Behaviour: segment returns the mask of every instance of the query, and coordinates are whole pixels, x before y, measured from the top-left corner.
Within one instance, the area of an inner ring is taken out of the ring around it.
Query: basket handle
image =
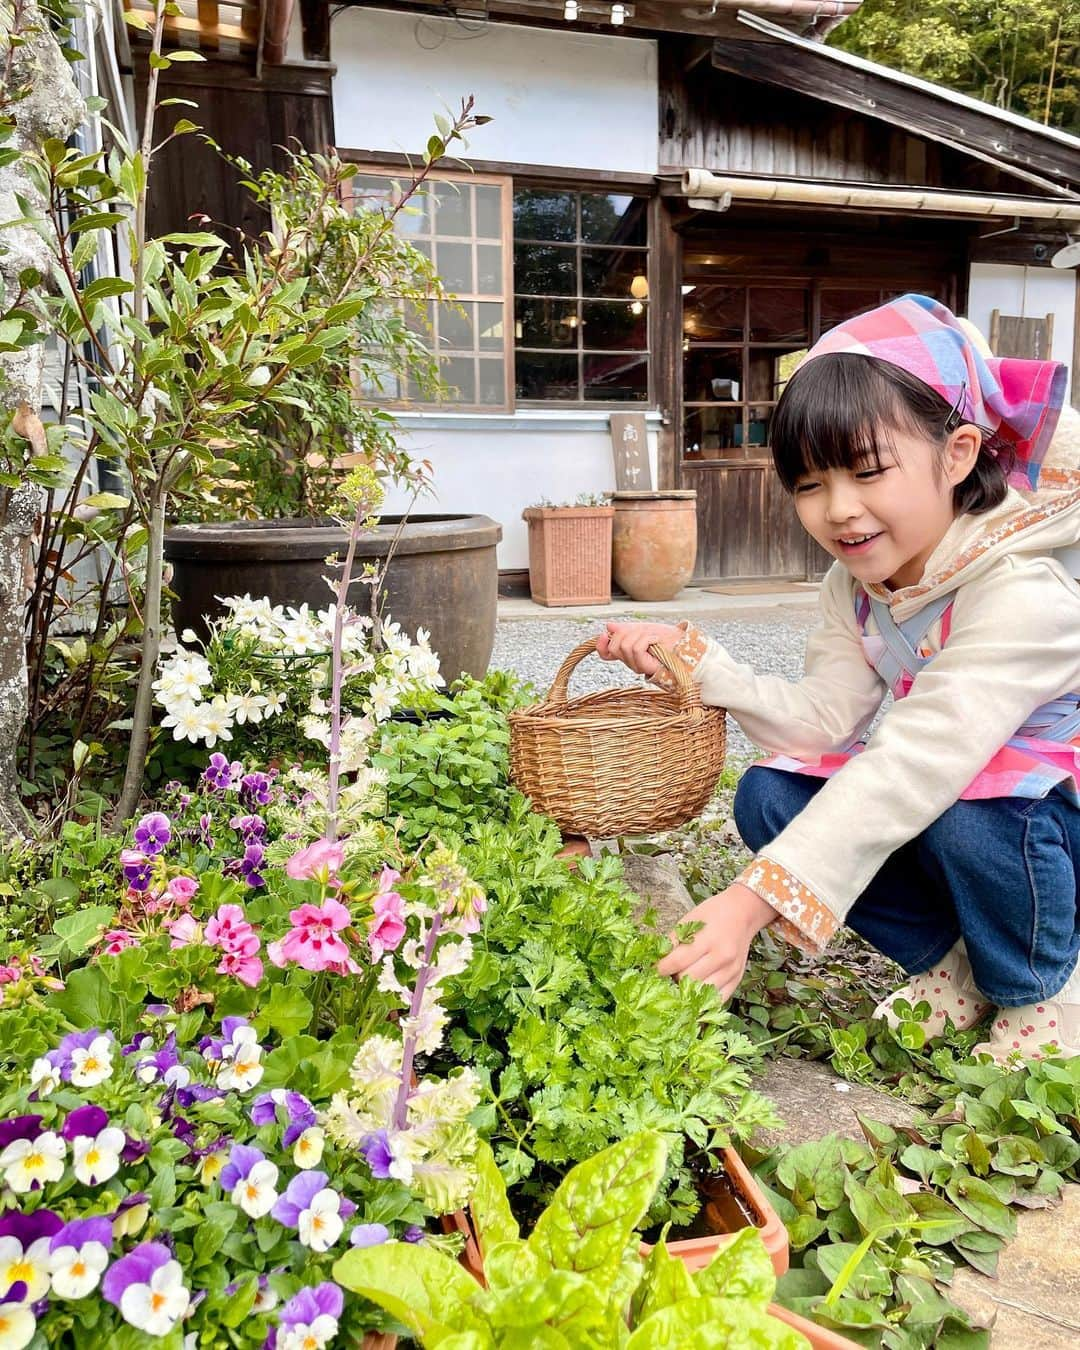
[[[700,688],[692,678],[689,667],[678,657],[661,646],[654,644],[648,650],[675,681],[677,697],[682,708],[701,706]],[[551,703],[565,703],[568,699],[568,685],[571,674],[585,657],[597,651],[597,638],[591,637],[578,644],[566,657],[556,674],[545,701]]]

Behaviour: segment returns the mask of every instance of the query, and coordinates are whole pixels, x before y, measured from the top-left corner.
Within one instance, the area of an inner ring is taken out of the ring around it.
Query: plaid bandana
[[[985,356],[950,309],[929,297],[909,293],[885,305],[844,322],[826,333],[804,358],[803,365],[821,355],[848,352],[871,356],[892,363],[922,380],[959,412],[961,420],[970,422],[1008,442],[1017,456],[1009,484],[1026,491],[1037,488],[1040,468],[1062,409],[1067,378],[1065,366],[1059,362]]]

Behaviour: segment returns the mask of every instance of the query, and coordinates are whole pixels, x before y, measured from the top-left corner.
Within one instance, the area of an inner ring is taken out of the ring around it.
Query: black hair
[[[924,436],[943,450],[954,420],[954,410],[943,397],[917,377],[890,362],[858,353],[830,353],[814,359],[792,376],[781,395],[771,423],[770,436],[775,468],[787,492],[793,492],[798,479],[809,472],[863,467],[880,463],[882,449],[891,450],[889,428]],[[1008,445],[985,432],[978,457],[969,475],[952,490],[956,514],[979,514],[994,508],[1004,499],[1013,456]]]

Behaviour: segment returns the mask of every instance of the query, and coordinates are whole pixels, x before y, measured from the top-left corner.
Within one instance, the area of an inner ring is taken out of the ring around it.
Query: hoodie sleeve
[[[948,643],[916,677],[909,694],[890,708],[864,751],[844,765],[790,824],[751,863],[739,879],[782,915],[784,933],[810,952],[823,949],[859,895],[891,854],[921,833],[958,800],[965,789],[1037,707],[1080,686],[1080,590],[1050,559],[1003,557],[998,565],[957,592]]]
[[[822,621],[808,638],[804,677],[795,683],[779,676],[757,674],[752,666],[735,661],[722,646],[689,625],[674,650],[692,669],[705,703],[726,708],[751,741],[767,750],[807,760],[845,748],[870,724],[884,696],[885,686],[864,656],[856,617],[853,583],[847,570],[835,564],[822,585]]]

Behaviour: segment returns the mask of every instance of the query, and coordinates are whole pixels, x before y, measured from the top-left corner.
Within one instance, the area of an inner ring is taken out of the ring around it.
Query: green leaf
[[[127,218],[126,214],[116,211],[105,211],[101,212],[89,212],[78,217],[69,228],[72,235],[85,231],[112,227],[114,225],[124,222]]]
[[[54,931],[58,937],[62,938],[65,946],[70,954],[76,956],[83,954],[109,925],[114,918],[115,910],[113,906],[104,905],[90,907],[59,919],[54,923]]]
[[[636,1320],[639,1324],[653,1314],[684,1299],[697,1297],[699,1292],[692,1277],[683,1262],[670,1254],[665,1243],[662,1239],[652,1249],[646,1261],[642,1281],[635,1299]]]
[[[79,505],[102,509],[126,509],[130,504],[129,499],[118,494],[109,492],[98,492],[81,500]]]
[[[291,984],[273,984],[268,997],[262,1002],[253,1024],[259,1036],[263,1037],[274,1031],[281,1040],[287,1040],[307,1030],[311,1022],[314,1007],[300,989]]]
[[[523,1241],[516,1240],[493,1244],[484,1254],[484,1274],[490,1287],[494,1289],[510,1289],[526,1282],[540,1279],[550,1272],[550,1266],[537,1254],[529,1250]]]
[[[643,1131],[613,1145],[573,1168],[565,1177],[528,1239],[529,1248],[542,1254],[556,1268],[591,1274],[601,1291],[610,1288],[632,1233],[639,1225],[662,1178],[666,1164],[667,1148],[659,1133]]]
[[[506,1187],[489,1144],[480,1139],[475,1158],[477,1180],[470,1202],[470,1211],[476,1230],[481,1252],[486,1257],[490,1248],[497,1244],[516,1241],[519,1237],[519,1228],[508,1203]]]
[[[123,20],[130,27],[146,32],[151,32],[151,25],[146,14],[136,11],[127,10],[123,14]]]
[[[1016,1218],[988,1183],[977,1178],[961,1173],[953,1178],[946,1187],[946,1194],[959,1211],[990,1233],[1009,1239],[1016,1235]]]
[[[190,49],[178,49],[163,54],[171,61],[176,62],[202,62],[206,60],[204,55]]]
[[[707,1266],[695,1274],[695,1284],[701,1295],[743,1299],[763,1307],[772,1299],[776,1284],[776,1277],[769,1254],[759,1233],[755,1228],[748,1227],[738,1232],[732,1239],[721,1246]]]
[[[732,1350],[736,1347],[757,1350],[805,1350],[806,1342],[802,1334],[743,1300],[699,1297],[685,1300],[661,1310],[642,1323],[626,1341],[625,1350]]]
[[[428,1346],[437,1346],[452,1333],[481,1329],[483,1324],[473,1308],[481,1293],[480,1287],[458,1262],[424,1244],[393,1243],[348,1252],[336,1261],[333,1267],[333,1278],[344,1287],[372,1301],[403,1323]]]
[[[133,283],[119,277],[101,277],[93,281],[84,288],[83,295],[88,306],[104,298],[116,297],[131,292],[134,288]]]
[[[95,965],[80,968],[70,973],[63,990],[51,996],[50,1004],[66,1015],[75,1027],[83,1029],[94,1027],[102,1028],[115,1027],[120,1012],[120,1000],[109,984],[101,967]]]
[[[908,1202],[921,1219],[932,1220],[942,1225],[920,1231],[920,1241],[932,1246],[944,1245],[972,1228],[972,1222],[941,1197],[930,1193],[918,1193],[908,1196]]]

